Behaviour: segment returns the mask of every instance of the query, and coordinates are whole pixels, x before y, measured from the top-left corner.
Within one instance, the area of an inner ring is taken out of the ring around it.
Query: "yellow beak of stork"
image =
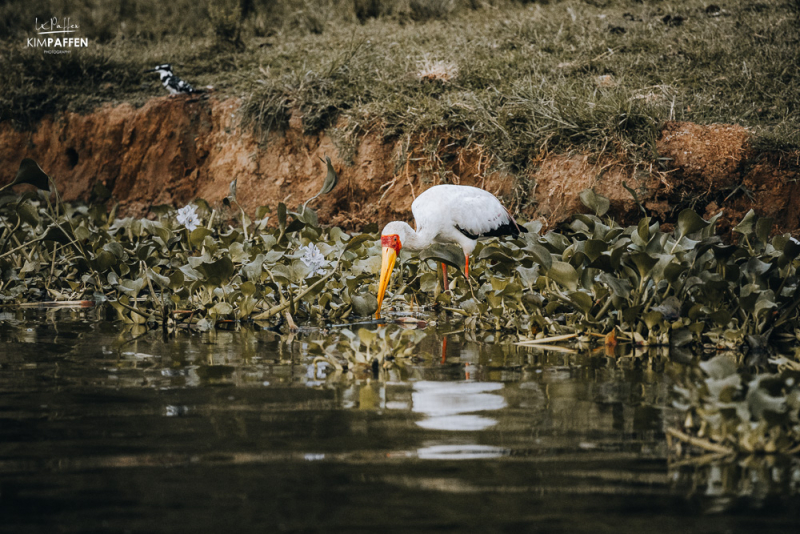
[[[376,318],[380,318],[380,312],[386,289],[390,279],[397,256],[402,246],[400,242],[399,236],[395,235],[381,236],[382,250],[382,261],[377,298],[378,308],[376,312]]]

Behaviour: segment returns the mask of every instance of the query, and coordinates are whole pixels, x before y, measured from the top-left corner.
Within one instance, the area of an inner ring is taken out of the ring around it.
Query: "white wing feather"
[[[447,233],[456,227],[478,237],[512,221],[509,214],[497,198],[489,192],[471,186],[439,185],[430,188],[421,194],[412,204],[412,210],[417,226],[417,233]]]

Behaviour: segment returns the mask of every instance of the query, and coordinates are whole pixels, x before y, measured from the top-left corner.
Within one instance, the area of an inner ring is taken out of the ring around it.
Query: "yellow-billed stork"
[[[384,228],[381,235],[382,253],[382,262],[378,293],[378,317],[387,286],[398,254],[403,247],[413,251],[419,251],[434,243],[455,243],[461,247],[465,256],[465,276],[469,276],[469,258],[480,238],[509,235],[514,236],[527,232],[525,228],[518,225],[512,216],[494,195],[481,189],[469,186],[449,185],[438,185],[425,190],[411,205],[417,229],[413,229],[407,223],[399,221],[390,222]],[[446,264],[442,264],[444,287],[448,289]]]

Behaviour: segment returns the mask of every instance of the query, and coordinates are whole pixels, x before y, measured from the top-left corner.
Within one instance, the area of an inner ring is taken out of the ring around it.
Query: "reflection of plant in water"
[[[757,456],[752,455],[735,461],[718,458],[709,458],[705,461],[683,462],[674,463],[669,467],[674,486],[687,489],[689,493],[713,499],[707,508],[707,512],[717,513],[740,507],[742,502],[731,497],[754,497],[762,499],[771,495],[797,495],[800,491],[800,460],[777,455]]]
[[[674,405],[685,413],[685,432],[671,430],[670,435],[685,443],[717,453],[736,452],[782,453],[795,454],[800,452],[800,370],[783,369],[776,373],[766,373],[751,376],[740,370],[735,358],[727,354],[722,354],[699,364],[702,374],[686,381],[675,388],[678,398]]]
[[[374,330],[362,328],[356,332],[346,329],[340,331],[341,336],[311,342],[310,353],[318,355],[317,360],[326,362],[332,365],[337,369],[343,369],[353,365],[372,365],[410,358],[418,352],[417,345],[425,336],[424,332],[414,329],[407,329],[397,325],[387,325]]]

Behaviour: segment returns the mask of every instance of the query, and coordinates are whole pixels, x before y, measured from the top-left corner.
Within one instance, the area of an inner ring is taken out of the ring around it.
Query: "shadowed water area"
[[[800,464],[784,457],[750,457],[697,464],[670,457],[664,429],[682,423],[672,407],[672,380],[693,360],[654,350],[646,354],[556,352],[511,345],[487,334],[449,333],[446,324],[428,328],[415,359],[383,368],[338,372],[309,356],[307,341],[325,336],[318,328],[288,336],[254,327],[163,337],[161,331],[133,330],[105,320],[102,309],[1,312],[0,331],[0,530],[12,532],[182,532],[199,531],[390,532],[434,531],[445,532],[730,532],[735,531],[788,532],[800,525]]]

